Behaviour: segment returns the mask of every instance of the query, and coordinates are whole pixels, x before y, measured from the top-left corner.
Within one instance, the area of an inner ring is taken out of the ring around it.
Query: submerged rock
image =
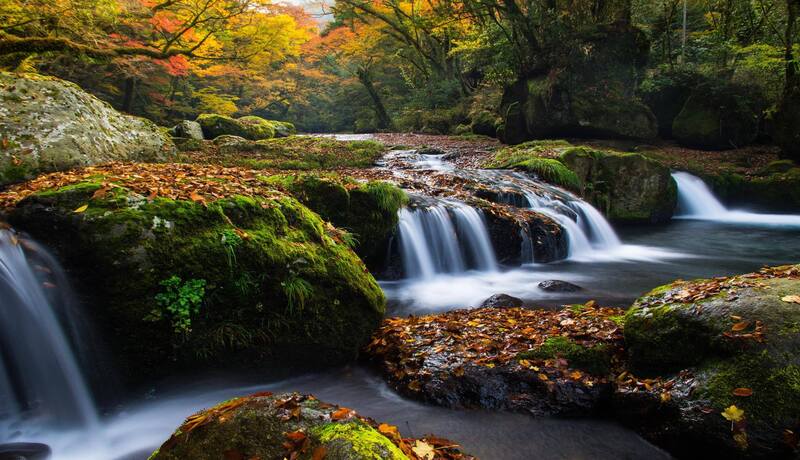
[[[547,280],[539,283],[538,286],[542,290],[550,292],[577,292],[583,289],[579,286],[565,281],[559,280]]]
[[[678,282],[655,289],[638,300],[625,316],[625,337],[630,365],[634,373],[660,376],[644,387],[619,385],[616,408],[649,438],[680,455],[706,455],[752,458],[797,458],[800,421],[800,265],[764,269],[759,272],[727,278]]]
[[[275,395],[265,392],[245,397],[235,398],[190,416],[160,448],[150,456],[150,460],[278,459],[308,459],[351,460],[356,459],[389,460],[445,459],[454,460],[474,458],[459,451],[457,444],[432,436],[415,439],[402,439],[397,427],[378,423],[358,415],[355,411],[320,401],[313,397],[295,393]],[[431,452],[428,456],[415,454],[415,449],[420,452]]]
[[[524,300],[505,294],[495,294],[483,301],[480,305],[481,308],[492,308],[515,307],[522,307],[524,303]]]
[[[522,411],[537,415],[587,415],[610,400],[612,392],[609,376],[621,350],[622,336],[620,328],[614,319],[621,314],[622,310],[579,305],[559,311],[533,310],[518,308],[484,308],[454,311],[438,315],[387,319],[366,350],[367,356],[380,367],[389,382],[403,394],[446,407],[500,409]]]
[[[17,442],[15,443],[10,443],[0,444],[0,460],[46,460],[51,458],[51,449],[48,445],[40,443]]]
[[[378,325],[384,311],[385,297],[363,263],[349,247],[342,232],[325,222],[294,198],[265,183],[258,171],[182,164],[166,165],[112,165],[84,170],[73,175],[44,176],[4,195],[6,206],[25,197],[7,212],[11,223],[56,251],[87,304],[88,309],[129,380],[148,378],[184,367],[221,366],[261,366],[272,360],[304,365],[341,363],[353,358]]]
[[[55,78],[37,75],[0,72],[0,181],[0,185],[23,180],[42,172],[56,171],[109,161],[165,161],[173,156],[175,148],[169,136],[148,120],[119,113],[108,104],[83,91],[75,84]]]

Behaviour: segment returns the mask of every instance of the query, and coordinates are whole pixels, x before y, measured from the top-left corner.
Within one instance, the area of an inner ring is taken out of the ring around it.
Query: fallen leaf
[[[325,446],[317,446],[319,447],[315,448],[312,454],[312,460],[321,460],[325,458],[327,453],[327,450]]]
[[[346,419],[351,417],[353,411],[350,409],[343,407],[341,407],[336,411],[331,414],[331,419],[334,420],[341,420]]]
[[[750,322],[746,320],[744,321],[738,322],[734,324],[731,326],[731,330],[736,332],[741,331],[747,328],[750,323]]]
[[[434,448],[426,442],[419,440],[417,440],[412,448],[412,450],[419,458],[427,460],[431,460],[434,458],[435,454]]]
[[[397,436],[399,437],[399,432],[397,427],[395,426],[384,423],[383,423],[379,425],[378,430],[381,433],[385,435],[389,435],[390,437]]]
[[[784,302],[791,303],[796,303],[800,304],[800,295],[788,295],[783,297],[780,299]]]
[[[726,419],[732,422],[740,422],[744,417],[744,410],[738,408],[734,405],[731,405],[723,411],[721,415]]]
[[[753,390],[749,388],[745,388],[741,387],[733,390],[732,393],[733,395],[741,397],[748,397],[752,395],[753,394]]]
[[[295,431],[286,434],[286,438],[294,442],[298,442],[303,440],[307,437],[306,434],[301,431]]]
[[[88,208],[89,205],[88,204],[84,204],[73,211],[75,213],[81,213],[85,212]]]

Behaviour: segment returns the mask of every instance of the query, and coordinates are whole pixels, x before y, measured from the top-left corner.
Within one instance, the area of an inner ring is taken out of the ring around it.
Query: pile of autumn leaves
[[[605,344],[614,356],[623,353],[623,336],[618,321],[624,311],[618,308],[600,307],[591,302],[585,304],[556,311],[519,308],[486,308],[452,311],[444,314],[415,317],[387,319],[365,351],[380,363],[390,380],[402,389],[419,392],[422,386],[420,381],[433,373],[446,370],[456,376],[464,375],[466,366],[482,366],[487,368],[506,367],[512,370],[533,370],[538,378],[549,385],[567,380],[589,386],[607,382],[607,376],[590,374],[571,367],[569,362],[562,357],[543,359],[517,359],[520,354],[541,346],[548,338],[563,337],[580,346],[590,348]]]

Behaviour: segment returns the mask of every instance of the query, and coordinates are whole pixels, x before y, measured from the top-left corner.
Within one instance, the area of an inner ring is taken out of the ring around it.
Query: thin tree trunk
[[[134,77],[128,77],[125,81],[125,89],[122,107],[122,111],[129,113],[131,114],[136,94],[136,86],[137,82]]]
[[[378,118],[378,129],[392,129],[393,125],[392,121],[388,114],[380,96],[373,84],[368,69],[359,69],[357,73],[359,80],[365,88],[373,102],[374,109]]]
[[[785,94],[788,95],[791,91],[793,86],[798,84],[797,80],[798,68],[797,64],[794,60],[793,50],[796,21],[800,10],[800,0],[787,0],[787,22],[784,39],[785,43],[785,69],[786,73],[785,78]]]

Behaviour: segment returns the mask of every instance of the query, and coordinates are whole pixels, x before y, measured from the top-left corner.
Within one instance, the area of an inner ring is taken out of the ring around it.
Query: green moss
[[[611,359],[611,351],[606,344],[598,344],[591,346],[582,345],[562,336],[548,338],[540,347],[518,354],[517,359],[532,359],[539,360],[559,358],[565,358],[569,363],[570,367],[581,369],[596,375],[602,375],[610,373]]]
[[[749,353],[724,361],[716,362],[703,367],[704,371],[711,376],[698,390],[698,397],[710,399],[716,409],[722,410],[732,404],[744,410],[748,420],[761,420],[779,423],[794,419],[800,414],[800,366],[778,364],[778,360],[766,349],[756,353]],[[735,388],[750,388],[753,393],[748,397],[738,397],[733,394]]]
[[[286,124],[278,122],[267,120],[254,116],[247,116],[236,119],[227,116],[216,114],[202,114],[197,117],[196,121],[200,124],[205,137],[209,139],[213,139],[222,135],[231,135],[240,137],[251,140],[256,140],[269,139],[275,137],[277,128],[287,132],[289,128]]]
[[[347,423],[331,423],[315,428],[312,432],[320,441],[328,446],[328,450],[336,450],[336,444],[340,443],[350,447],[359,459],[370,460],[408,460],[407,456],[387,438],[376,430],[360,422],[351,422]]]

